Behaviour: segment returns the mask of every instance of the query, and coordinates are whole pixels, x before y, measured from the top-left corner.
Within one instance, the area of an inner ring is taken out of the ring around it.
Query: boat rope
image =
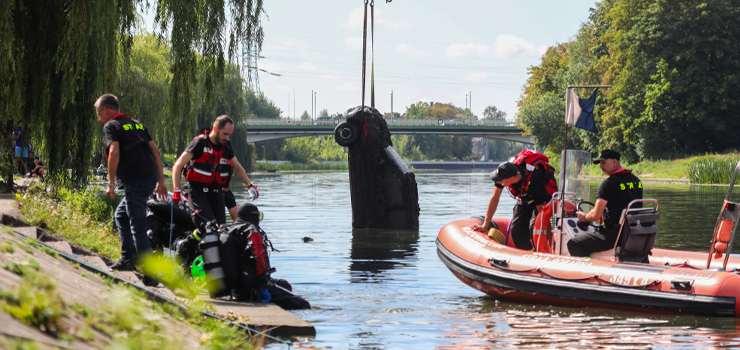
[[[545,271],[540,267],[536,269],[538,270],[537,271],[543,274],[557,280],[574,281],[583,281],[593,279],[597,277],[599,275],[586,277],[578,278],[569,278],[556,276],[549,273]]]
[[[488,261],[491,266],[505,271],[518,273],[533,272],[538,272],[556,280],[570,281],[579,282],[594,279],[616,286],[631,288],[647,288],[661,283],[661,280],[656,280],[650,283],[638,285],[626,285],[613,282],[605,279],[600,276],[600,274],[596,274],[592,276],[576,278],[571,278],[556,276],[545,271],[540,267],[520,270],[508,268],[508,260],[492,258],[488,260]]]
[[[173,217],[174,207],[174,203],[171,199],[170,203],[171,207],[170,228],[169,246],[168,244],[169,249],[170,257],[174,257],[172,244],[173,228]]]

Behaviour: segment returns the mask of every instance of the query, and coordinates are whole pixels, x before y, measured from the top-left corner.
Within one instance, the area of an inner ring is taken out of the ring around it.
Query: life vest
[[[552,253],[552,248],[550,243],[551,237],[548,237],[552,230],[550,223],[555,210],[558,208],[558,200],[552,200],[546,205],[541,210],[536,217],[532,233],[532,241],[535,251],[543,253]],[[575,206],[572,202],[566,201],[565,204],[565,215],[574,215],[576,210]]]
[[[204,129],[204,131],[193,139],[203,141],[203,152],[199,158],[191,160],[186,168],[186,180],[197,185],[215,187],[227,187],[230,181],[232,170],[229,160],[224,158],[223,153],[227,144],[222,145],[221,150],[215,151],[211,146],[208,137],[209,129]]]
[[[527,196],[528,190],[533,172],[539,167],[546,171],[545,182],[546,180],[545,186],[547,193],[551,195],[558,191],[554,173],[554,168],[549,163],[549,158],[543,154],[532,150],[523,150],[515,156],[510,159],[510,162],[514,164],[522,171],[523,181],[521,187],[517,189],[513,185],[507,186],[512,196],[517,197]]]

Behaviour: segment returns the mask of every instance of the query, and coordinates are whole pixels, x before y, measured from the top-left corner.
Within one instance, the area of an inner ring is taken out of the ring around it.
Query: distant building
[[[471,152],[476,158],[480,157],[480,161],[488,161],[490,158],[489,140],[487,138],[475,137],[472,140],[472,148]]]

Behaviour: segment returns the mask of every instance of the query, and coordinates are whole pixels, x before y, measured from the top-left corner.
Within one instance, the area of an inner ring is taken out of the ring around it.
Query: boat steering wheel
[[[595,207],[595,204],[591,202],[586,201],[582,201],[577,205],[577,210],[580,211],[587,213],[588,211],[581,209],[581,205],[586,204],[591,206],[592,208]],[[592,227],[597,228],[599,228],[603,225],[598,225],[593,222],[588,221],[584,222],[577,222],[580,224],[585,224]]]

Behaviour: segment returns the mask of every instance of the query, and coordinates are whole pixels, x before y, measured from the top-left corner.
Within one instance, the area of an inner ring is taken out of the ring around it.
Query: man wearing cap
[[[578,235],[569,241],[567,246],[571,256],[589,256],[591,253],[613,249],[617,240],[620,227],[619,220],[621,214],[631,201],[643,198],[643,188],[639,179],[629,170],[622,168],[620,161],[621,155],[617,151],[606,149],[601,152],[600,157],[594,160],[594,164],[599,164],[604,174],[608,176],[602,183],[599,188],[596,202],[593,209],[587,213],[580,211],[576,212],[579,221],[592,222],[604,217],[604,226],[595,232]],[[637,203],[633,207],[637,208],[642,207],[641,203]]]
[[[516,248],[524,250],[532,250],[532,231],[534,226],[536,214],[553,198],[546,188],[547,183],[554,180],[548,172],[541,167],[536,167],[532,172],[525,190],[523,190],[526,169],[522,168],[511,162],[504,162],[490,176],[491,180],[495,182],[495,188],[487,209],[485,218],[482,225],[472,225],[471,229],[482,232],[488,232],[491,220],[496,211],[504,187],[509,187],[511,193],[518,197],[515,205],[509,231]]]

